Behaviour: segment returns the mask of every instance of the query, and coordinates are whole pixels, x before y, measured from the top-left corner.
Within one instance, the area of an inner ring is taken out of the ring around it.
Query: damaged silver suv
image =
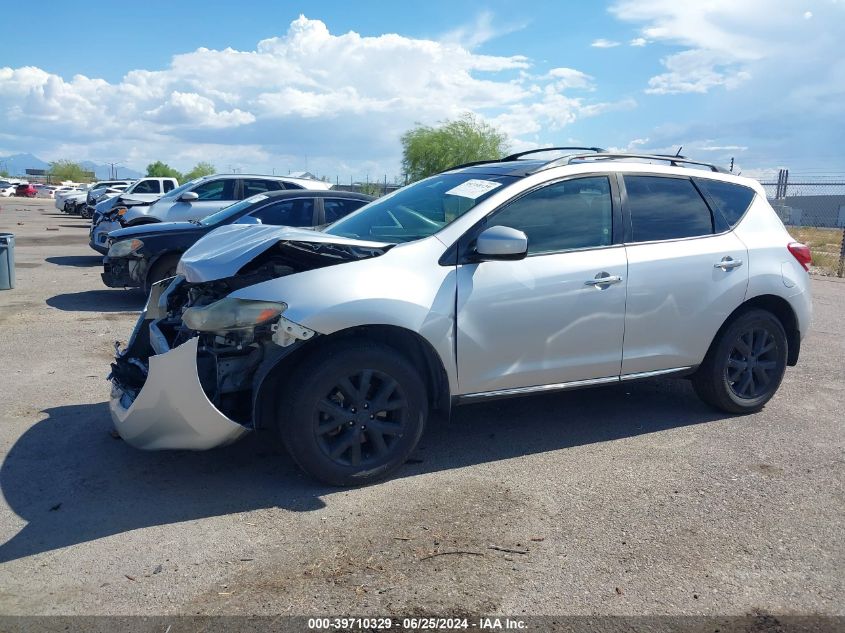
[[[112,371],[111,411],[116,428],[127,442],[142,449],[207,449],[234,441],[248,431],[262,429],[278,434],[297,463],[312,476],[336,485],[364,484],[388,475],[403,464],[421,437],[429,413],[460,403],[668,375],[688,376],[702,400],[731,414],[758,411],[774,395],[788,365],[795,365],[811,314],[808,274],[810,250],[790,237],[758,183],[682,157],[613,154],[564,148],[570,153],[552,160],[536,160],[529,151],[497,161],[458,167],[401,189],[318,231],[267,226],[229,225],[214,231],[183,254],[176,277],[155,285],[126,348],[118,352]]]

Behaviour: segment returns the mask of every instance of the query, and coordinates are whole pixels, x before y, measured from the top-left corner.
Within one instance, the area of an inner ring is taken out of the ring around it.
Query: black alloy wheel
[[[779,365],[777,344],[774,336],[766,327],[752,327],[737,335],[725,366],[725,378],[736,396],[745,399],[756,399],[767,392],[776,375]]]
[[[787,338],[782,324],[773,313],[760,309],[750,309],[737,316],[718,333],[701,365],[692,378],[693,387],[701,399],[712,406],[731,413],[750,413],[760,410],[776,392],[785,373],[787,358]]]
[[[338,465],[368,468],[379,463],[391,450],[404,434],[409,413],[409,405],[398,382],[383,372],[368,369],[340,378],[337,382],[317,404],[313,421],[313,427],[319,445],[327,457]]]
[[[290,454],[300,467],[315,478],[330,484],[343,486],[368,484],[387,476],[402,466],[416,446],[423,432],[428,413],[428,396],[425,383],[411,361],[394,348],[368,339],[350,340],[324,344],[281,377],[283,387],[276,403],[276,431]]]

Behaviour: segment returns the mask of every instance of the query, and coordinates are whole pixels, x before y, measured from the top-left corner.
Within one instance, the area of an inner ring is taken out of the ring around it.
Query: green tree
[[[78,163],[66,159],[62,159],[50,163],[49,173],[52,179],[59,181],[69,180],[76,182],[80,182],[88,179],[85,169]]]
[[[501,158],[507,151],[508,139],[504,133],[478,119],[470,112],[455,120],[443,122],[437,127],[419,125],[401,136],[403,151],[403,170],[409,181],[415,181],[463,163]]]
[[[217,171],[214,165],[208,162],[202,161],[195,165],[193,169],[184,174],[183,180],[186,182],[200,177],[215,174]]]
[[[165,163],[158,161],[152,163],[147,166],[147,177],[171,177],[175,178],[181,182],[183,179],[182,174]]]

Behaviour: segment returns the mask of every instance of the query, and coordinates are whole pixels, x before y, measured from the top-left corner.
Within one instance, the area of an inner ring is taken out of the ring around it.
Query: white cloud
[[[9,151],[32,151],[46,158],[98,159],[104,155],[136,168],[159,158],[184,169],[200,159],[213,161],[222,169],[231,164],[262,170],[303,167],[307,155],[311,170],[332,175],[349,166],[397,173],[400,135],[416,122],[432,123],[470,111],[498,124],[515,137],[543,130],[558,130],[579,119],[621,107],[633,107],[633,101],[602,103],[569,92],[595,90],[593,78],[573,68],[555,68],[542,75],[531,75],[532,61],[521,55],[478,55],[469,49],[492,34],[491,17],[480,16],[481,34],[460,43],[459,39],[427,40],[388,34],[368,38],[352,31],[334,35],[322,21],[301,17],[293,21],[285,35],[259,41],[254,50],[213,50],[202,48],[174,56],[168,68],[133,70],[114,83],[78,75],[68,79],[34,67],[0,68],[0,144]]]
[[[796,26],[795,13],[784,8],[774,9],[768,0],[709,0],[705,2],[678,2],[674,0],[617,0],[609,9],[617,18],[640,25],[640,36],[631,41],[631,46],[654,42],[684,47],[681,52],[671,54],[661,60],[667,71],[650,79],[648,92],[663,94],[690,92],[704,93],[718,87],[732,89],[761,74],[759,68],[774,72],[777,68],[802,66],[804,78],[824,73],[825,58],[838,47],[833,29],[822,27],[822,20],[812,20],[821,24],[812,32],[807,31],[808,26]],[[811,0],[817,13],[824,12],[830,19],[829,25],[842,22],[844,5],[818,0]],[[813,16],[814,12],[808,10],[803,14],[806,21]],[[780,77],[779,84],[785,85]]]
[[[590,45],[591,47],[598,48],[611,48],[619,46],[621,42],[601,38],[593,40]]]
[[[444,42],[457,44],[471,50],[495,38],[524,29],[527,24],[522,22],[503,25],[494,24],[494,14],[489,11],[482,11],[471,24],[458,27],[447,33],[441,38]]]
[[[629,45],[633,47],[643,47],[648,44],[648,40],[642,37],[638,37],[630,40]]]

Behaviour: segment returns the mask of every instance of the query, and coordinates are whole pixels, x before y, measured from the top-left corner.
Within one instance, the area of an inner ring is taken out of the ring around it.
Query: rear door
[[[676,369],[700,364],[715,334],[730,313],[743,302],[748,282],[747,250],[737,236],[728,229],[722,217],[711,209],[692,180],[686,177],[638,174],[619,176],[625,219],[625,237],[628,265],[628,284],[622,375]]]
[[[264,224],[285,226],[304,227],[314,226],[317,222],[317,212],[314,198],[297,198],[295,199],[287,199],[267,205],[249,214],[259,220]]]
[[[323,212],[317,224],[328,224],[336,221],[365,205],[368,201],[346,198],[323,198]]]

